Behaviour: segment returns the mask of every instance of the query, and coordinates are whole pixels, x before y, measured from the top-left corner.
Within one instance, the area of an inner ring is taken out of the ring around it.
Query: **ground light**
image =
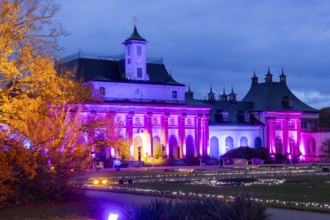
[[[119,215],[114,213],[110,213],[108,217],[108,220],[117,220],[119,216]]]

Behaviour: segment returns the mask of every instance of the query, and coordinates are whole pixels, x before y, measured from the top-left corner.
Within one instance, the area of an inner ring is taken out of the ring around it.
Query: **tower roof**
[[[137,30],[136,26],[134,26],[134,28],[133,32],[130,37],[125,40],[125,42],[133,40],[144,41],[145,41],[147,40],[140,36],[140,35]]]

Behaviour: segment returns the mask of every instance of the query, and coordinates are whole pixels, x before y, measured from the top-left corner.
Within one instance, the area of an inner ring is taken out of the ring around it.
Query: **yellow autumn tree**
[[[91,146],[104,146],[115,145],[118,140],[118,136],[100,140],[94,137],[95,129],[113,130],[113,120],[106,115],[102,116],[95,116],[84,114],[84,101],[91,99],[91,88],[76,80],[72,70],[62,69],[56,70],[54,66],[55,58],[54,53],[58,48],[56,39],[64,34],[62,27],[51,20],[59,10],[59,6],[52,0],[0,0],[0,142],[0,204],[8,201],[23,202],[33,199],[38,200],[52,197],[56,195],[62,195],[66,188],[67,180],[73,175],[89,165],[90,159]]]

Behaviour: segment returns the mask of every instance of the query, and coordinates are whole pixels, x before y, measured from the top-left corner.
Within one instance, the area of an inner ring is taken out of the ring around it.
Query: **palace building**
[[[236,95],[233,90],[228,94],[224,91],[217,98],[211,87],[206,100],[200,100],[194,99],[193,92],[183,84],[176,81],[168,72],[162,60],[150,60],[146,58],[147,41],[139,34],[135,25],[132,34],[123,42],[125,54],[120,56],[95,55],[81,52],[62,59],[61,63],[69,67],[76,67],[77,76],[83,79],[85,83],[91,84],[93,88],[102,98],[104,102],[89,102],[84,104],[84,113],[102,114],[111,112],[114,116],[114,122],[120,134],[130,140],[130,156],[138,161],[146,157],[153,157],[155,153],[161,151],[169,158],[188,158],[213,157],[218,158],[228,150],[242,146],[247,146],[255,148],[266,147],[273,154],[280,153],[292,158],[297,156],[306,161],[318,161],[319,147],[324,137],[330,136],[326,133],[318,132],[318,121],[319,111],[307,105],[298,99],[288,88],[284,71],[280,74],[278,82],[274,82],[270,70],[266,73],[264,82],[258,82],[258,78],[255,73],[252,78],[251,88],[241,102],[236,99]],[[113,149],[110,145],[105,153],[107,159],[116,156]]]

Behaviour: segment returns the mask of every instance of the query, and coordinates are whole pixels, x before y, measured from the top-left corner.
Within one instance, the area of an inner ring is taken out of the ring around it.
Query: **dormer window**
[[[177,92],[178,91],[174,90],[172,92],[172,99],[177,99]]]
[[[283,96],[282,101],[283,104],[290,108],[292,108],[294,103],[293,97],[292,99],[290,96]]]
[[[99,92],[100,96],[105,96],[105,87],[99,87]]]

